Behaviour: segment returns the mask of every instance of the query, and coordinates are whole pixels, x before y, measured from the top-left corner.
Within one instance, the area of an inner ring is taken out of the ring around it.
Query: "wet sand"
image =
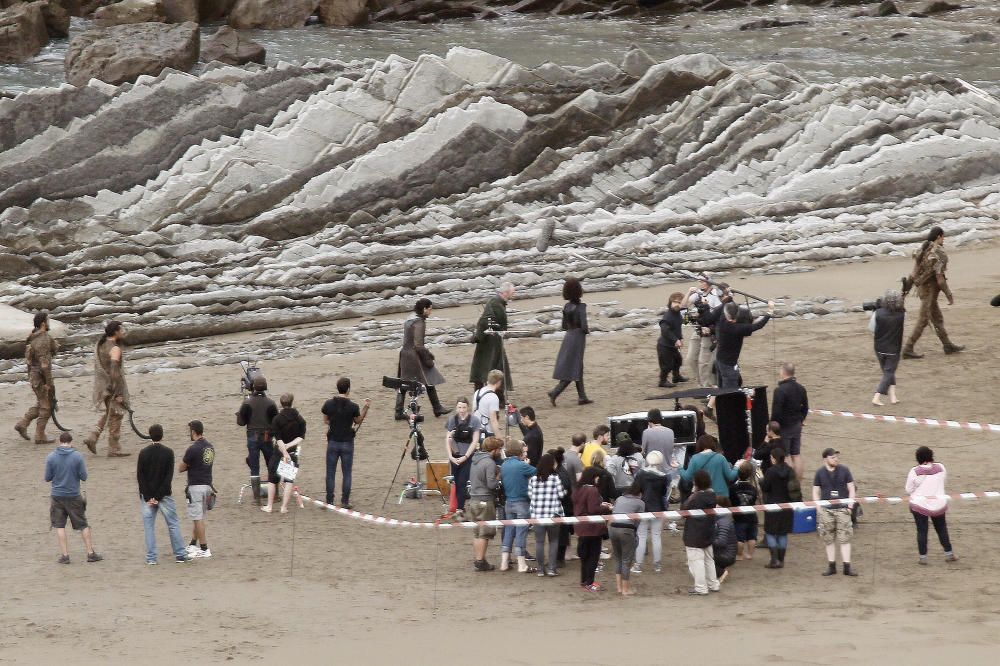
[[[9,490],[0,505],[4,600],[0,614],[0,662],[130,663],[160,655],[164,663],[268,662],[370,664],[409,663],[572,664],[662,663],[673,659],[789,663],[993,663],[999,627],[997,500],[954,502],[948,519],[959,562],[946,565],[932,533],[929,567],[918,567],[913,524],[906,506],[868,505],[853,544],[856,579],[819,576],[825,565],[822,546],[813,534],[792,536],[785,570],[767,572],[765,550],[735,566],[721,594],[691,599],[680,535],[664,535],[664,572],[634,577],[639,596],[624,600],[609,592],[588,595],[579,589],[576,561],[557,579],[498,572],[473,573],[469,532],[371,526],[311,507],[271,516],[235,499],[247,474],[241,429],[236,426],[238,366],[130,376],[138,422],[161,422],[179,458],[185,448],[184,423],[199,417],[218,452],[214,474],[221,501],[206,523],[213,559],[173,565],[162,523],[157,526],[161,566],[146,568],[135,476],[135,458],[107,459],[104,439],[95,458],[83,449],[90,470],[88,516],[104,563],[86,564],[79,538],[71,533],[72,566],[57,566],[55,536],[48,531],[48,485],[41,482],[46,448],[22,442],[9,426],[30,403],[26,384],[6,389],[0,401],[8,418],[0,442],[7,454]],[[999,250],[984,246],[952,252],[950,275],[957,305],[944,308],[949,332],[968,351],[947,358],[929,329],[918,345],[926,359],[903,362],[898,374],[901,404],[880,409],[881,413],[991,422],[1000,421],[991,397],[998,378],[996,325],[1000,310],[987,305],[1000,283]],[[353,377],[355,399],[371,397],[374,405],[356,446],[353,505],[378,514],[389,487],[396,494],[415,468],[407,456],[394,485],[392,481],[407,430],[392,420],[393,395],[379,384],[396,366],[396,353],[380,349],[340,356],[333,347],[325,354],[264,365],[273,397],[290,390],[309,425],[300,484],[305,492],[323,497],[325,451],[320,407],[342,374]],[[515,404],[535,406],[549,448],[613,415],[661,404],[644,400],[656,393],[655,329],[591,336],[586,355],[587,385],[595,404],[578,408],[571,388],[554,410],[545,398],[559,341],[550,339],[511,340],[508,349],[516,383]],[[809,418],[803,438],[808,479],[826,445],[838,447],[864,495],[899,495],[916,446],[929,444],[949,470],[949,492],[998,489],[993,453],[1000,442],[997,435],[816,416]],[[815,408],[868,411],[879,373],[863,314],[848,315],[774,322],[747,342],[742,359],[747,382],[773,385],[782,360],[794,360]],[[910,268],[906,259],[823,266],[811,273],[727,278],[736,287],[765,296],[838,297],[854,303],[876,297]],[[60,419],[81,438],[96,418],[87,405],[90,377],[60,381]],[[434,350],[447,382],[439,391],[447,401],[471,393],[467,378],[471,345]],[[664,302],[669,286],[586,296],[631,307]],[[430,521],[440,513],[438,501],[390,500],[384,515]],[[430,417],[424,427],[433,458],[443,451],[443,423]],[[476,307],[435,311],[446,322],[474,320]],[[138,452],[142,443],[130,431],[123,438],[124,450]],[[183,498],[183,477],[176,477],[173,496]],[[598,579],[614,588],[610,567]]]

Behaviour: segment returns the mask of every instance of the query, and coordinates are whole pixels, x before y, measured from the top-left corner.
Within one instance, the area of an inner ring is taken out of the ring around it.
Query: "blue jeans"
[[[175,558],[185,557],[185,546],[181,534],[174,499],[170,496],[166,496],[160,500],[156,506],[151,506],[140,499],[144,530],[147,562],[156,562],[158,555],[155,534],[155,520],[157,512],[163,515],[168,529],[171,545]]]
[[[338,460],[340,461],[343,477],[343,482],[341,496],[341,505],[348,505],[352,482],[352,473],[354,450],[354,442],[328,440],[326,467],[326,504],[333,504],[334,500],[336,481],[336,471]]]
[[[517,553],[521,555],[526,555],[526,541],[528,530],[528,526],[517,526],[515,527],[505,527],[503,533],[502,552],[510,553],[513,545],[517,549]],[[525,519],[530,518],[529,501],[525,500],[518,501],[507,501],[505,504],[505,519]]]
[[[265,468],[273,453],[273,447],[271,441],[264,441],[264,433],[252,432],[247,431],[247,440],[248,456],[246,460],[250,471],[250,476],[260,476],[260,455],[264,454]]]
[[[787,549],[788,539],[787,534],[777,535],[765,533],[765,540],[768,548],[772,548]]]
[[[460,465],[450,464],[451,473],[454,478],[454,483],[456,490],[456,497],[457,509],[464,510],[466,499],[466,492],[471,470],[471,460],[467,460]]]

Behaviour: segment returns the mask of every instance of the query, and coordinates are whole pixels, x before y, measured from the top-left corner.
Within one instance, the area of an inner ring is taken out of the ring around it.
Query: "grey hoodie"
[[[478,451],[472,455],[470,477],[470,498],[478,500],[493,500],[494,492],[498,485],[497,472],[498,466],[491,455],[482,451]]]

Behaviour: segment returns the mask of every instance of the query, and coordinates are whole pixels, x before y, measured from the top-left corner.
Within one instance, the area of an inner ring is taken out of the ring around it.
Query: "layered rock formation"
[[[556,293],[567,272],[584,276],[591,290],[662,282],[672,275],[604,254],[603,248],[690,270],[793,270],[807,260],[846,260],[905,251],[938,223],[956,244],[1000,235],[1000,102],[960,80],[933,76],[851,79],[828,85],[810,84],[779,64],[737,71],[708,55],[685,55],[659,64],[637,50],[620,63],[577,68],[546,64],[529,69],[485,53],[457,47],[446,56],[341,62],[327,60],[249,70],[219,65],[197,77],[172,71],[117,87],[96,83],[37,90],[0,103],[0,301],[28,310],[47,307],[77,335],[94,333],[111,316],[128,320],[133,344],[406,310],[416,294],[431,294],[438,306],[483,299],[505,277],[529,293]],[[554,220],[558,231],[546,254],[535,249],[540,231]]]
[[[92,79],[114,84],[131,82],[143,75],[157,75],[167,68],[187,71],[197,62],[199,54],[199,38],[198,25],[194,23],[164,25],[154,22],[141,22],[88,31],[76,36],[71,42],[65,57],[66,80],[75,85],[84,85]]]

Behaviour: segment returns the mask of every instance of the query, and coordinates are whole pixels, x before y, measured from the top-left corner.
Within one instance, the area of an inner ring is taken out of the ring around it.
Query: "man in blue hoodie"
[[[68,517],[74,530],[80,531],[87,550],[87,562],[98,562],[104,558],[94,551],[91,538],[91,531],[87,523],[85,513],[86,503],[81,494],[80,481],[87,481],[87,471],[83,457],[72,445],[72,435],[68,432],[63,432],[59,437],[60,445],[46,458],[45,475],[45,482],[52,482],[50,512],[51,526],[56,529],[61,555],[57,563],[69,564],[68,542],[65,529]]]

